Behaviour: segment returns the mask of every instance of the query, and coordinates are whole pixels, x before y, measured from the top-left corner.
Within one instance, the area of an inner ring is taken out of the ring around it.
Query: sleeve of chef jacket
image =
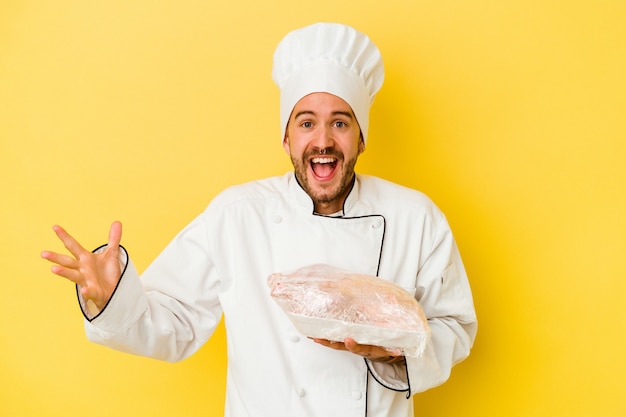
[[[368,361],[368,366],[375,379],[387,388],[399,391],[407,391],[407,398],[411,395],[426,390],[444,383],[449,377],[453,366],[468,356],[476,335],[477,321],[471,291],[465,270],[460,257],[458,249],[446,220],[441,217],[435,233],[431,251],[418,273],[416,297],[420,303],[428,320],[431,331],[431,337],[422,356],[418,358],[406,357],[406,364],[392,365]]]
[[[107,305],[100,312],[94,311],[79,297],[79,301],[85,317],[85,330],[89,340],[122,351],[172,362],[186,358],[199,349],[212,334],[220,320],[222,312],[218,299],[219,280],[210,257],[205,223],[201,215],[183,229],[146,270],[140,278],[125,249],[121,247],[120,260],[123,272],[119,283]]]

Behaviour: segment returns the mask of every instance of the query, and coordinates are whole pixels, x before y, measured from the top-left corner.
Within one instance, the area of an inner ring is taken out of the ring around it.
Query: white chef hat
[[[309,94],[316,92],[326,92],[341,98],[350,105],[359,124],[364,141],[368,138],[369,110],[375,95],[381,87],[384,79],[384,69],[381,55],[378,49],[366,35],[346,25],[333,23],[317,23],[288,33],[279,44],[274,54],[272,77],[280,90],[280,106],[281,140],[284,139],[286,127],[293,109],[299,100]]]

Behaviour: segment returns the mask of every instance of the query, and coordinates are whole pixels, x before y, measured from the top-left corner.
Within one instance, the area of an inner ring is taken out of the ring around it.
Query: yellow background
[[[90,249],[104,243],[110,222],[119,218],[125,225],[123,242],[142,271],[170,239],[225,186],[288,171],[291,166],[279,143],[278,92],[270,77],[271,57],[276,44],[287,31],[320,20],[346,22],[369,34],[381,49],[386,63],[386,81],[373,107],[368,148],[357,167],[360,172],[378,175],[427,192],[449,217],[470,275],[480,326],[472,357],[454,369],[450,382],[415,398],[418,416],[626,416],[626,305],[626,6],[622,0],[487,1],[379,0],[295,2],[225,1],[164,1],[3,0],[0,4],[0,167],[1,173],[0,416],[221,416],[226,362],[223,329],[196,355],[175,365],[115,352],[86,341],[72,285],[49,272],[49,264],[38,257],[42,249],[62,250],[50,228],[61,223]]]

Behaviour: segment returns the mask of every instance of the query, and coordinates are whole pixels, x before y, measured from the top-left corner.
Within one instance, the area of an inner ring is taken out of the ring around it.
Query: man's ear
[[[290,147],[289,138],[286,133],[285,136],[283,140],[283,146],[285,150],[285,151],[289,156],[290,154]]]
[[[364,152],[366,148],[365,146],[365,142],[362,135],[361,133],[358,148],[358,153],[359,155]]]

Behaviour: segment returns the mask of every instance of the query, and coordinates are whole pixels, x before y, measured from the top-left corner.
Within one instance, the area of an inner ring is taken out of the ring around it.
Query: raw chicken
[[[426,318],[417,300],[404,289],[392,283],[373,276],[346,272],[327,265],[311,265],[288,274],[274,273],[267,278],[271,290],[270,294],[288,315],[298,330],[307,336],[341,341],[350,336],[359,343],[378,345],[397,353],[399,349],[406,356],[419,356],[423,351],[430,334]]]

